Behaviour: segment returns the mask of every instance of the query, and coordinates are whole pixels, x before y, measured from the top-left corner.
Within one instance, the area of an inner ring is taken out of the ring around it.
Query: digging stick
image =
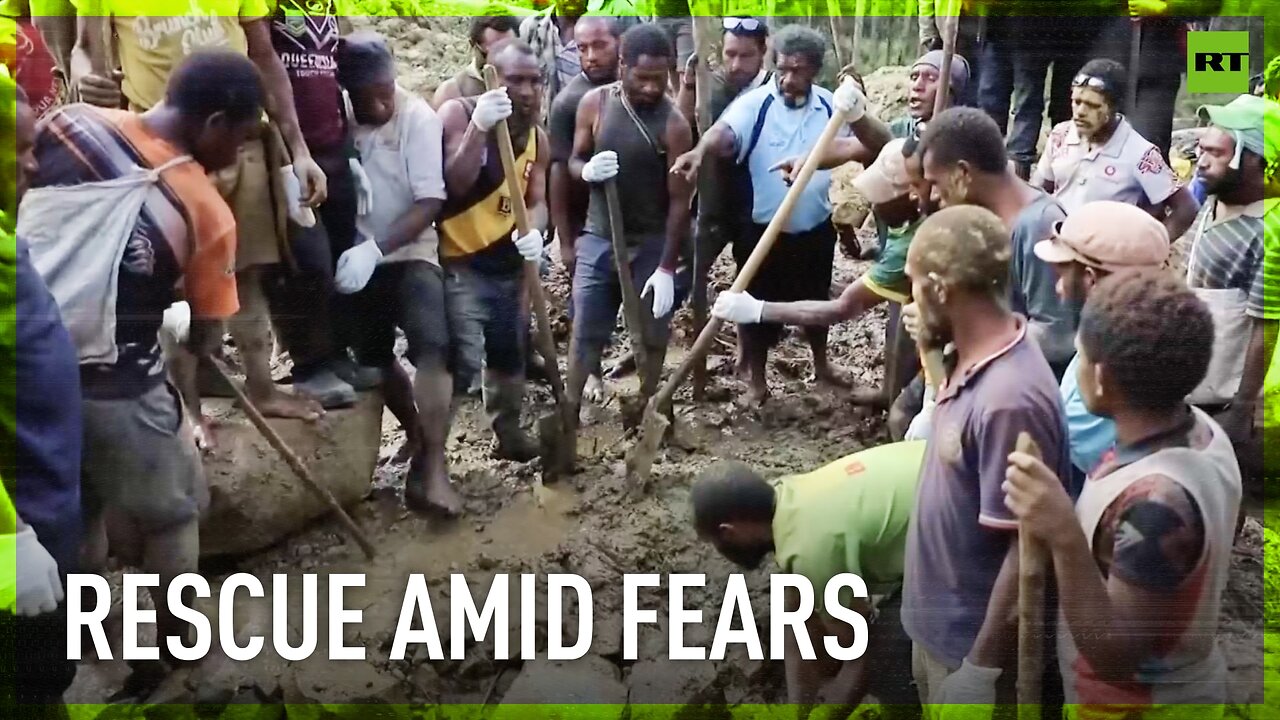
[[[1043,620],[1046,576],[1048,569],[1048,554],[1042,543],[1032,537],[1027,528],[1020,528],[1018,537],[1019,549],[1018,596],[1018,664],[1016,686],[1019,720],[1039,720],[1041,713],[1041,682],[1044,663]],[[1016,451],[1041,458],[1041,451],[1028,433],[1019,433],[1016,445]]]
[[[946,27],[942,29],[943,39],[943,61],[940,69],[939,84],[936,95],[933,115],[934,119],[947,108],[949,102],[951,79],[951,69],[953,65],[957,35],[960,18],[958,14],[948,22]],[[957,6],[956,13],[961,12]]]
[[[628,483],[633,490],[643,491],[647,486],[654,457],[670,423],[664,414],[676,391],[688,376],[695,362],[709,351],[722,322],[713,316],[700,333],[688,355],[655,396],[649,400],[641,426],[639,439],[627,460]],[[837,108],[806,158],[800,171],[769,224],[733,283],[730,292],[744,292],[755,276],[787,222],[794,207],[818,167],[819,162],[827,147],[846,121],[845,114]]]
[[[256,428],[310,490],[328,505],[330,509],[355,540],[367,557],[371,559],[375,557],[376,552],[373,544],[339,503],[328,489],[319,484],[296,453],[288,446],[248,397],[239,383],[235,382],[219,360],[208,354],[205,358],[225,383],[231,387],[245,414]]]
[[[648,364],[648,348],[645,342],[645,334],[644,309],[634,283],[627,251],[621,206],[615,178],[606,181],[604,185],[615,265],[619,278],[623,303],[623,314],[631,339],[632,352],[636,361],[637,374],[640,378],[642,387],[648,386],[650,368]]]
[[[695,71],[695,117],[699,135],[705,134],[712,124],[710,96],[711,92],[709,62],[711,47],[707,17],[695,17],[693,20],[696,62]],[[700,332],[707,322],[708,312],[707,287],[707,273],[702,272],[703,265],[709,265],[701,255],[706,249],[700,246],[699,237],[694,237],[694,272],[691,304],[693,309],[695,329]],[[693,394],[696,401],[704,398],[707,379],[706,359],[704,355],[694,367]]]
[[[1129,60],[1128,75],[1131,79],[1127,89],[1126,106],[1124,111],[1131,114],[1136,112],[1138,88],[1140,77],[1139,73],[1140,67],[1142,32],[1141,18],[1131,18],[1131,43]]]
[[[544,458],[543,467],[549,476],[571,471],[576,460],[576,425],[571,419],[572,408],[567,401],[565,386],[559,368],[554,338],[551,331],[548,309],[537,262],[528,261],[524,264],[524,280],[534,311],[537,331],[535,335],[539,353],[542,355],[560,418],[558,423],[539,421],[539,434],[544,453],[551,452],[555,458]],[[510,196],[512,211],[518,232],[523,235],[531,230],[524,194],[519,185],[520,174],[516,166],[516,159],[507,121],[503,119],[494,128]],[[496,69],[487,64],[482,71],[488,89],[498,88]]]

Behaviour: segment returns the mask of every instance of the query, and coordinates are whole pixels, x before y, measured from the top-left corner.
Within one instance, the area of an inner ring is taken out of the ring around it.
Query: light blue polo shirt
[[[769,223],[779,209],[788,189],[779,172],[769,169],[779,161],[806,155],[816,142],[832,114],[834,106],[832,92],[813,85],[806,106],[798,108],[788,108],[775,81],[743,94],[733,101],[719,120],[734,132],[737,162],[747,164],[753,187],[752,222],[763,225]],[[819,170],[814,174],[792,212],[784,232],[792,234],[808,231],[829,220],[832,210],[829,196],[830,170]],[[850,134],[846,125],[840,132],[841,137]],[[752,148],[752,137],[757,137]]]
[[[1104,455],[1115,446],[1116,440],[1114,421],[1091,414],[1085,405],[1079,390],[1077,377],[1079,360],[1078,353],[1070,362],[1061,381],[1060,390],[1067,420],[1071,460],[1073,465],[1084,474],[1091,472],[1098,464]]]

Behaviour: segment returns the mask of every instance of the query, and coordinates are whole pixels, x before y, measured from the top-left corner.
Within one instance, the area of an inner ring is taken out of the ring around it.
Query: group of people
[[[696,529],[732,560],[755,566],[772,550],[784,570],[821,578],[856,571],[889,600],[861,605],[878,635],[901,626],[915,645],[914,670],[924,703],[990,703],[1008,696],[1019,525],[1051,545],[1062,596],[1061,682],[1071,703],[1217,702],[1223,666],[1211,640],[1241,493],[1232,443],[1248,435],[1280,314],[1263,303],[1276,269],[1262,239],[1277,153],[1262,125],[1274,122],[1274,101],[1253,96],[1206,109],[1198,175],[1208,196],[1203,207],[1175,177],[1162,150],[1125,117],[1127,69],[1103,57],[1071,69],[1070,119],[1055,126],[1028,183],[989,112],[961,106],[975,84],[966,58],[928,48],[912,66],[906,115],[877,118],[855,68],[846,68],[834,92],[819,86],[828,40],[810,28],[746,16],[723,18],[720,59],[701,93],[680,24],[588,15],[571,2],[529,19],[478,17],[471,22],[472,61],[426,100],[400,85],[385,37],[348,28],[331,6],[238,0],[235,12],[149,17],[87,11],[46,43],[78,103],[36,102],[21,66],[15,85],[16,181],[4,197],[17,308],[15,441],[0,467],[12,497],[18,564],[15,613],[0,618],[36,650],[21,659],[17,692],[26,703],[56,702],[75,674],[65,659],[61,579],[68,571],[104,572],[108,555],[160,577],[156,628],[164,637],[187,634],[162,600],[172,577],[197,569],[200,515],[207,502],[199,450],[217,442],[199,399],[219,392],[223,329],[235,340],[247,398],[264,416],[313,419],[377,386],[408,437],[407,507],[455,515],[462,508],[444,454],[456,400],[479,380],[498,458],[527,462],[540,453],[520,422],[531,356],[525,267],[546,262],[552,236],[572,280],[567,394],[573,416],[595,393],[624,294],[613,249],[621,246],[643,305],[641,327],[631,328],[643,393],[652,394],[661,376],[673,314],[727,246],[742,266],[779,210],[800,165],[836,112],[845,118],[746,293],[721,292],[712,313],[738,327],[738,365],[753,403],[768,400],[767,353],[787,323],[804,327],[819,384],[849,388],[827,357],[827,329],[886,301],[891,307],[882,400],[900,443],[865,451],[814,473],[770,483],[741,464],[713,467],[692,491]],[[831,221],[830,169],[852,160],[866,166],[855,184],[871,204],[880,247],[871,269],[832,300],[836,237]],[[861,662],[797,664],[787,678],[794,701],[857,704],[869,682]],[[1163,269],[1173,239],[1196,227],[1185,281]],[[131,683],[145,689],[178,663],[161,645],[161,662],[137,665]],[[277,342],[291,358],[293,393],[276,386],[270,365]],[[946,354],[946,377],[919,372],[914,344]],[[519,178],[507,178],[499,130],[507,129]],[[1022,431],[1034,438],[1042,457],[1011,453]],[[1153,630],[1139,643],[1118,640],[1131,622]],[[699,131],[696,97],[705,96],[713,122]],[[527,206],[530,230],[516,229],[513,202]],[[401,331],[412,377],[396,356]]]

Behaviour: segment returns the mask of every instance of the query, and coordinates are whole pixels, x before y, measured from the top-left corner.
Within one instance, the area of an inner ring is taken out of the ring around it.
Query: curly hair
[[[1208,309],[1181,278],[1159,268],[1119,272],[1107,277],[1092,290],[1083,310],[1079,330],[1079,341],[1090,362],[1104,366],[1116,389],[1132,408],[1144,410],[1176,409],[1205,376],[1213,353],[1214,339],[1213,319]]]
[[[775,36],[774,45],[775,56],[784,56],[797,55],[805,58],[812,67],[820,71],[823,66],[826,52],[826,41],[822,35],[814,30],[799,24],[793,24],[785,27]]]
[[[949,287],[990,294],[994,298],[1004,299],[1007,293],[1011,255],[1010,234],[998,216],[983,207],[966,205],[945,208],[927,217],[918,228],[908,251],[911,264],[921,273],[935,276]]]
[[[735,461],[720,461],[713,464],[699,474],[690,491],[690,499],[695,527],[703,531],[711,531],[723,523],[743,520],[769,522],[774,515],[775,495],[774,488],[748,465]]]
[[[940,166],[950,168],[963,161],[978,171],[987,174],[998,174],[1006,171],[1008,158],[1003,137],[995,121],[985,111],[969,107],[952,107],[928,121],[920,141],[922,157],[927,156]]]
[[[654,58],[674,58],[675,54],[670,39],[662,29],[656,25],[647,23],[634,26],[626,30],[621,37],[620,55],[623,61],[627,66],[632,67],[636,65],[642,55]]]

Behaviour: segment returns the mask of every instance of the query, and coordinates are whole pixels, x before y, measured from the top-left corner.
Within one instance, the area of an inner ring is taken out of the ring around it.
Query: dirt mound
[[[910,68],[898,66],[885,66],[864,77],[871,112],[886,122],[891,122],[906,114],[907,97],[910,84],[909,77]],[[864,170],[860,163],[847,163],[833,170],[829,194],[833,207],[833,222],[840,225],[860,227],[870,211],[870,205],[853,186],[853,180]]]
[[[201,554],[206,556],[239,555],[262,550],[294,534],[328,512],[328,507],[298,479],[257,429],[227,400],[206,399],[202,402],[206,413],[215,420],[218,447],[204,456],[204,469],[210,492],[210,506],[201,528]],[[313,474],[319,484],[331,491],[340,504],[348,507],[365,497],[378,455],[383,402],[379,393],[366,394],[353,409],[330,411],[316,424],[293,420],[269,420],[270,424]]]
[[[352,25],[358,29],[376,31],[388,39],[389,46],[396,59],[400,84],[408,90],[429,98],[439,84],[470,62],[471,56],[467,35],[467,17],[377,17],[373,18],[352,18]]]

